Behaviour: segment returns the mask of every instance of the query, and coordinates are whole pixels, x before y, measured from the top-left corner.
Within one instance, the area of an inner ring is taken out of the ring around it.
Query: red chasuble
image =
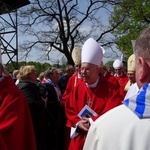
[[[67,99],[68,99],[69,95],[74,88],[81,82],[83,81],[81,77],[80,79],[78,76],[78,72],[77,72],[69,78],[66,89],[62,97],[62,101],[64,105]]]
[[[73,92],[73,90],[79,83],[83,81],[81,77],[80,79],[77,71],[76,73],[71,76],[68,81],[67,86],[64,93],[62,97],[62,103],[64,106],[66,102],[69,97],[69,96],[71,92],[72,90]],[[67,127],[66,125],[65,134],[65,148],[68,149],[68,146],[70,142],[70,127]]]
[[[100,116],[109,110],[121,104],[122,104],[123,99],[124,95],[123,94],[120,90],[121,89],[117,87],[112,83],[108,81],[101,76],[100,79],[100,80],[96,88],[88,88],[86,87],[85,82],[81,82],[71,93],[69,99],[66,103],[66,113],[68,121],[67,122],[67,126],[72,127],[78,122],[79,122],[80,118],[79,119],[78,114],[83,107],[87,104],[88,104],[89,99],[91,99],[91,102],[89,106],[99,115],[96,117],[92,117],[93,120],[95,120]],[[87,133],[81,131],[78,136],[72,139],[71,140],[69,148],[69,150],[78,150],[83,148],[83,146],[85,139]]]
[[[125,74],[121,75],[123,76],[114,76],[117,80],[124,91],[124,89],[128,81],[129,80],[127,75]]]
[[[7,148],[5,144],[1,135],[0,133],[0,149],[5,150],[7,150]]]
[[[34,131],[30,114],[29,108],[24,96],[22,93],[14,83],[13,79],[10,77],[6,77],[1,81],[0,82],[0,149],[2,149],[2,145],[4,149],[11,150],[36,150],[36,144],[35,140]]]

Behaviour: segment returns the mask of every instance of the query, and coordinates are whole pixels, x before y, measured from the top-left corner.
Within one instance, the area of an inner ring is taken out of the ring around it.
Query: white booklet
[[[87,105],[85,105],[79,113],[78,116],[81,120],[83,117],[91,118],[89,117],[93,116],[98,116],[98,114]]]

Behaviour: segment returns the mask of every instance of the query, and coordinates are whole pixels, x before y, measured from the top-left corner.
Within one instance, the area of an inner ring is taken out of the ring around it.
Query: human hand
[[[83,117],[82,120],[79,121],[78,126],[81,130],[87,132],[90,126],[89,119],[85,117]]]

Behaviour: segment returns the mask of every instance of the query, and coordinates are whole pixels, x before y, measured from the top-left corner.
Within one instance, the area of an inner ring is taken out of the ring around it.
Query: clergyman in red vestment
[[[71,128],[71,132],[70,135],[71,139],[69,147],[69,150],[82,150],[85,140],[88,131],[90,127],[90,124],[100,116],[109,110],[121,104],[122,104],[123,96],[121,92],[120,94],[119,88],[115,88],[117,87],[112,83],[108,81],[102,76],[99,75],[100,71],[100,65],[103,57],[103,53],[102,50],[99,45],[94,39],[90,38],[84,43],[84,44],[82,48],[81,57],[81,74],[83,81],[76,86],[71,92],[68,99],[65,104],[65,108],[67,119],[67,126]]]

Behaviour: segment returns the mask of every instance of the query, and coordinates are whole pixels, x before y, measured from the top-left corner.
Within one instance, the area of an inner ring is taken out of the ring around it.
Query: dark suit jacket
[[[24,82],[19,82],[19,84],[17,85],[21,91],[22,91],[25,96],[29,106],[34,128],[36,139],[37,146],[37,150],[44,150],[53,149],[53,142],[54,144],[53,138],[55,133],[54,132],[53,124],[53,120],[50,119],[52,119],[49,115],[45,106],[45,103],[40,94],[40,92],[39,88],[36,84],[26,81]]]

